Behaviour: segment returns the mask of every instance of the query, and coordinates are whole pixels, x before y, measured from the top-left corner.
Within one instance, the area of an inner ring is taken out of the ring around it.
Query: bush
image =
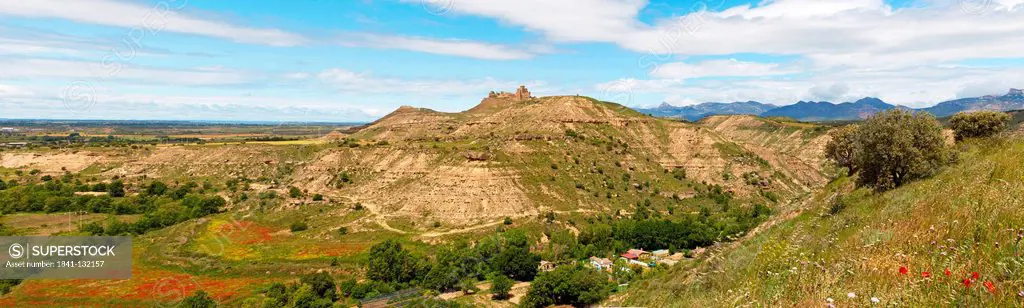
[[[950,120],[951,127],[954,131],[955,139],[958,141],[968,138],[980,138],[989,137],[999,133],[1006,129],[1006,123],[1010,120],[1010,116],[1006,113],[1002,112],[988,111],[978,111],[976,112],[961,112],[953,116]]]
[[[291,224],[290,229],[292,232],[296,232],[303,231],[308,229],[308,224],[300,221],[301,222],[295,222]]]
[[[312,198],[313,201],[323,201],[324,199],[323,195],[319,194],[314,194]]]
[[[934,117],[926,113],[913,113],[901,110],[889,110],[874,115],[857,128],[856,134],[857,150],[854,164],[860,171],[859,184],[873,187],[877,190],[886,190],[901,186],[909,181],[929,176],[950,160],[950,155],[946,148],[940,124]]]
[[[298,198],[302,196],[303,195],[301,190],[296,187],[292,186],[290,186],[289,189],[289,196],[292,198]]]
[[[123,182],[119,180],[114,180],[116,181],[112,181],[110,185],[107,185],[107,191],[111,197],[124,197],[125,195],[124,186]]]
[[[199,290],[182,300],[177,307],[190,308],[206,308],[217,307],[216,302],[212,299],[209,296],[205,291]]]
[[[495,275],[491,280],[492,283],[491,290],[494,299],[501,300],[509,298],[510,294],[509,293],[515,281],[504,275]]]
[[[513,224],[512,218],[510,217],[505,217],[503,223],[505,225],[509,225]]]
[[[830,139],[824,148],[826,158],[834,162],[837,166],[846,168],[848,175],[852,175],[857,172],[855,161],[857,154],[857,125],[848,125],[833,130],[829,132]]]

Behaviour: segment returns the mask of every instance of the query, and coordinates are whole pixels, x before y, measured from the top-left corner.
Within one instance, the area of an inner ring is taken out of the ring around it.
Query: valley
[[[0,199],[9,200],[1,220],[5,234],[40,235],[134,234],[133,279],[120,281],[25,280],[11,286],[0,302],[60,306],[72,303],[98,305],[175,305],[200,291],[222,305],[252,307],[276,303],[271,289],[326,273],[339,284],[336,305],[370,305],[403,293],[401,303],[488,306],[534,305],[530,278],[548,277],[544,263],[566,271],[593,258],[625,263],[607,275],[616,285],[607,304],[640,306],[815,305],[844,296],[841,290],[883,298],[888,302],[931,304],[922,291],[882,280],[893,267],[906,266],[940,272],[938,268],[964,263],[957,271],[984,270],[997,276],[997,265],[958,253],[930,258],[914,249],[926,239],[964,242],[970,230],[952,226],[947,220],[980,221],[981,212],[963,212],[926,191],[958,192],[965,203],[981,195],[992,197],[1023,182],[1013,161],[1019,141],[1004,141],[1005,151],[990,143],[969,144],[962,160],[983,162],[991,176],[977,176],[980,169],[959,164],[934,178],[880,195],[853,187],[853,180],[825,158],[833,125],[745,115],[710,116],[693,123],[646,116],[623,106],[580,96],[526,97],[489,97],[470,110],[454,114],[405,106],[366,126],[339,125],[324,133],[285,138],[255,126],[231,139],[205,133],[199,140],[157,142],[118,137],[119,125],[102,128],[114,137],[95,140],[69,138],[57,141],[53,130],[44,130],[51,141],[0,151],[0,177],[6,184]],[[512,296],[505,300],[492,299],[490,274],[479,267],[503,268],[486,250],[492,241],[499,251],[523,249],[534,274],[519,277]],[[375,251],[388,246],[390,256],[408,256],[413,277],[390,281],[373,278]],[[633,265],[618,255],[631,248],[667,251],[675,255]],[[1015,248],[996,231],[976,225],[974,235]],[[1001,228],[1018,226],[1014,213],[998,214]],[[937,217],[921,206],[938,202],[950,208]],[[993,200],[985,212],[994,215],[1013,207]],[[898,217],[934,217],[911,225],[899,223]],[[448,271],[459,279],[439,282],[433,271]],[[935,235],[920,230],[926,223],[949,234]],[[951,183],[990,190],[954,190]],[[956,247],[977,251],[983,241]],[[1013,259],[1013,252],[985,251]],[[42,140],[28,134],[9,138]],[[125,187],[116,197],[111,186]],[[154,134],[136,126],[137,134]],[[962,178],[989,184],[958,182]]]

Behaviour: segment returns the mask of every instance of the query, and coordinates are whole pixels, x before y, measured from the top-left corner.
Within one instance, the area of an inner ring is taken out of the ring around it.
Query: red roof
[[[639,256],[633,253],[625,253],[621,255],[623,258],[632,259],[637,259],[638,257]]]

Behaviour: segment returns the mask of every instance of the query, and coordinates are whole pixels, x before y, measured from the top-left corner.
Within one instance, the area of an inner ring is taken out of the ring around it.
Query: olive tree
[[[902,110],[891,110],[881,112],[868,119],[856,129],[856,152],[854,164],[859,168],[859,184],[867,186],[871,186],[879,190],[886,190],[898,187],[912,180],[929,176],[937,171],[940,166],[948,162],[951,156],[945,146],[941,125],[934,117],[926,113],[914,113]]]
[[[826,157],[836,163],[837,166],[846,168],[849,176],[855,174],[858,168],[855,163],[857,151],[857,141],[856,137],[857,129],[857,125],[848,125],[834,129],[829,132],[830,139],[824,149]]]
[[[959,141],[968,138],[980,138],[992,136],[1006,129],[1006,123],[1010,120],[1010,116],[1006,113],[1002,112],[988,111],[977,111],[975,112],[961,112],[951,117],[950,123],[955,135],[955,139]]]

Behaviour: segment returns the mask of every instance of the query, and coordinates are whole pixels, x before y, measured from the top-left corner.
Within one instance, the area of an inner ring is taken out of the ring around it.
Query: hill
[[[478,106],[461,113],[441,113],[430,110],[404,107],[353,134],[351,138],[387,141],[387,146],[346,149],[343,155],[325,155],[303,174],[319,174],[311,180],[297,179],[299,186],[313,190],[329,189],[333,172],[347,170],[365,180],[344,191],[380,208],[381,213],[416,218],[427,213],[445,220],[467,224],[501,218],[534,215],[550,210],[614,210],[626,200],[642,199],[642,193],[633,188],[623,192],[621,186],[632,187],[651,182],[657,194],[664,197],[693,195],[695,184],[721,185],[741,196],[752,196],[763,189],[787,195],[805,192],[823,183],[824,179],[817,167],[821,157],[822,131],[814,125],[785,127],[779,123],[764,123],[752,117],[736,120],[750,125],[700,125],[648,117],[623,106],[578,96],[555,96],[529,99],[487,98]],[[766,140],[762,137],[774,137],[778,146],[808,149],[796,157],[782,153],[787,149],[767,147],[749,142]],[[665,172],[677,169],[686,174],[688,180],[680,182],[664,179]],[[742,175],[766,177],[766,187],[746,184]],[[739,139],[741,129],[760,134],[759,138]]]
[[[938,117],[947,117],[963,111],[985,110],[1006,111],[1024,109],[1024,91],[1017,89],[1010,89],[1008,93],[1001,96],[989,95],[980,97],[966,98],[942,102],[932,107],[916,109],[886,103],[880,99],[872,97],[866,97],[856,101],[836,104],[828,102],[801,101],[791,105],[777,106],[755,102],[717,103],[705,103],[693,106],[677,107],[663,103],[660,107],[647,109],[640,108],[636,110],[642,113],[658,117],[679,118],[695,121],[707,116],[716,115],[741,114],[754,115],[766,117],[785,117],[805,121],[837,121],[862,120],[878,112],[895,108],[928,112]]]
[[[989,110],[1004,111],[1024,109],[1024,91],[1017,89],[1010,89],[1008,93],[1002,96],[988,95],[980,97],[966,98],[943,102],[932,107],[921,109],[940,117],[950,116],[962,111]]]
[[[722,103],[712,102],[689,106],[675,106],[665,103],[655,108],[643,109],[637,109],[639,112],[657,117],[679,118],[691,121],[696,121],[707,116],[716,115],[759,115],[778,106],[767,104],[752,101],[746,102]]]
[[[760,115],[770,117],[786,117],[808,121],[854,120],[865,119],[870,116],[881,111],[897,108],[895,105],[888,104],[877,98],[868,97],[856,101],[837,104],[826,102],[804,102],[802,101],[792,105],[784,106],[766,111]]]
[[[884,193],[873,193],[864,189],[854,189],[851,178],[839,178],[811,198],[781,212],[775,220],[764,225],[740,242],[717,246],[711,253],[660,274],[656,278],[631,286],[629,293],[616,304],[636,306],[737,306],[816,306],[830,304],[838,306],[868,306],[875,300],[885,306],[1016,306],[1020,304],[1021,280],[1024,270],[1019,264],[1024,222],[1019,197],[1024,192],[1024,141],[1016,140],[980,143],[967,146],[958,164],[948,167],[937,176]]]

